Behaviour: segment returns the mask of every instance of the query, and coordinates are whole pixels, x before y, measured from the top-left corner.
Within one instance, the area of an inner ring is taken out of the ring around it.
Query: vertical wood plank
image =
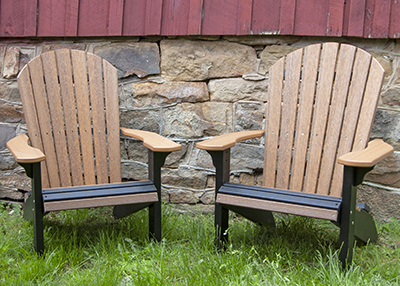
[[[351,0],[350,2],[346,2],[348,7],[348,18],[346,24],[346,29],[347,33],[344,35],[358,37],[362,37],[364,32],[364,27],[366,7],[366,0]]]
[[[103,59],[104,80],[104,84],[106,107],[107,135],[108,150],[110,177],[110,182],[112,183],[121,181],[121,172],[120,143],[119,116],[119,108],[118,85],[118,81],[117,70],[111,64],[104,60]]]
[[[87,80],[88,76],[86,62],[86,56],[84,51],[71,51],[71,55],[73,68],[75,91],[78,119],[80,134],[80,142],[84,174],[84,181],[85,185],[89,185],[96,184],[95,175],[92,130],[90,114],[90,105],[88,81]]]
[[[108,183],[108,169],[107,158],[106,139],[105,116],[105,107],[104,90],[101,58],[92,54],[87,54],[87,59],[89,79],[89,83],[90,97],[92,116],[93,130],[94,146],[96,166],[97,183],[99,184]]]
[[[40,0],[40,4],[38,8],[38,29],[37,36],[65,36],[66,7],[66,1],[64,0],[57,1],[53,0]]]
[[[285,58],[282,58],[272,66],[269,71],[270,81],[267,107],[266,112],[266,125],[265,140],[264,163],[264,183],[266,187],[275,187],[276,169],[278,146],[281,112],[283,80],[284,74]]]
[[[293,160],[291,173],[290,188],[291,190],[302,191],[303,182],[306,163],[306,159],[311,122],[318,71],[321,48],[320,43],[315,45],[307,46],[304,50],[302,77],[301,87],[299,97],[299,107],[295,139],[293,154]]]
[[[335,163],[339,139],[341,132],[341,130],[347,98],[352,72],[356,48],[353,46],[342,44],[339,53],[336,71],[335,80],[328,119],[327,129],[326,131],[320,170],[317,188],[317,193],[327,195],[329,194],[331,180]]]
[[[374,121],[377,104],[379,97],[384,75],[384,70],[377,60],[374,57],[371,62],[371,65],[367,82],[365,90],[364,98],[362,104],[358,123],[355,137],[352,150],[356,151],[365,148],[368,142],[370,135],[371,129]]]
[[[203,0],[190,0],[188,23],[187,34],[190,35],[194,35],[201,34],[202,19],[203,7]]]
[[[370,38],[372,33],[372,29],[374,16],[375,10],[375,2],[380,0],[365,0],[366,2],[365,10],[364,27],[363,37]]]
[[[292,154],[297,108],[298,97],[299,91],[300,75],[302,60],[303,49],[299,49],[286,56],[285,73],[285,78],[282,99],[282,105],[281,124],[279,140],[279,154],[277,168],[276,188],[285,189],[289,189],[289,181],[290,169],[292,161]]]
[[[340,141],[337,153],[337,157],[351,151],[356,130],[357,122],[359,115],[364,93],[366,83],[369,71],[371,56],[370,54],[358,48],[357,51],[353,71],[353,75],[349,90],[347,106],[344,118]],[[336,163],[331,184],[330,195],[335,196],[341,196],[343,179],[343,165]]]
[[[161,31],[161,22],[162,12],[163,0],[147,0],[146,2],[145,23],[145,27],[144,31],[145,35],[160,35]]]
[[[253,0],[240,0],[242,1],[238,1],[238,10],[237,31],[237,35],[246,35],[251,34],[252,13]]]
[[[281,10],[279,26],[280,28],[280,34],[283,35],[289,35],[294,33],[295,25],[295,17],[297,0],[282,0],[281,5]]]
[[[371,35],[371,37],[376,38],[384,38],[388,37],[389,33],[390,17],[391,4],[391,0],[381,0],[376,3],[375,7],[375,11],[373,21]]]
[[[77,36],[78,32],[78,22],[79,4],[79,0],[66,0],[66,5],[65,26],[65,36]]]
[[[24,31],[24,36],[27,37],[32,36],[36,36],[37,30],[37,16],[38,0],[25,0],[25,11],[24,16],[25,20]]]
[[[103,0],[105,1],[97,0],[96,1],[90,0],[80,0],[79,5],[78,31],[78,36],[104,36],[108,35],[108,21],[110,4],[110,0]]]
[[[110,4],[108,22],[108,36],[120,36],[122,35],[123,15],[124,4],[124,0],[110,0]]]
[[[236,29],[238,10],[238,0],[204,0],[204,16],[202,24],[202,34],[207,35],[232,35],[236,34],[237,29]]]
[[[62,99],[64,119],[65,121],[65,127],[71,171],[73,185],[78,186],[83,184],[81,153],[79,138],[77,117],[77,111],[74,93],[73,77],[72,72],[72,65],[70,51],[66,49],[61,50],[56,50],[56,55],[59,73],[60,88]],[[85,65],[84,61],[81,65]]]
[[[37,60],[31,61],[29,66],[32,82],[33,91],[36,107],[41,136],[44,149],[44,152],[46,156],[46,161],[48,172],[49,177],[50,187],[60,187],[60,181],[57,163],[57,160],[52,133],[50,116],[47,99],[42,64],[40,56]]]
[[[172,0],[163,0],[162,14],[161,35],[184,35],[187,33],[189,17],[190,1]]]
[[[343,28],[343,20],[344,14],[345,0],[330,0],[329,3],[329,11],[328,24],[326,36],[342,36]]]
[[[399,22],[400,16],[400,2],[397,0],[392,0],[391,13],[390,18],[389,33],[389,37],[392,38],[400,38],[400,20]]]
[[[252,23],[252,30],[254,34],[259,34],[263,33],[270,34],[277,34],[279,31],[280,16],[281,6],[281,0],[272,1],[268,0],[253,0]]]
[[[294,30],[289,34],[301,35],[305,35],[322,36],[326,35],[327,30],[327,26],[329,7],[329,1],[317,1],[301,0],[297,0],[296,5]]]
[[[69,164],[66,137],[65,130],[60,89],[58,81],[58,73],[55,54],[54,52],[48,52],[41,55],[48,99],[50,114],[52,125],[52,131],[54,139],[56,153],[61,185],[63,187],[71,186],[70,166]]]
[[[146,1],[125,1],[123,17],[123,29],[122,34],[125,36],[135,36],[144,35],[145,29],[146,4]]]
[[[323,45],[320,63],[317,91],[316,95],[312,126],[309,147],[308,161],[305,174],[305,179],[303,189],[304,192],[315,193],[317,181],[320,168],[322,150],[330,101],[331,101],[332,88],[336,63],[338,47],[338,43],[327,43]]]
[[[36,106],[34,101],[33,90],[31,83],[29,66],[25,66],[18,76],[18,84],[25,117],[29,135],[30,141],[32,146],[39,149],[43,152],[44,150],[43,144],[41,139],[38,119],[36,110]],[[42,176],[42,188],[49,188],[50,186],[48,175],[47,167],[45,161],[41,162]]]

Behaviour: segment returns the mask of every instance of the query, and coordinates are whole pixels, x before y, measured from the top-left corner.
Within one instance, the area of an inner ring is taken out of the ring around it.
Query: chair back
[[[327,43],[311,45],[295,51],[280,59],[269,70],[270,83],[266,114],[264,185],[271,187],[336,196],[341,196],[343,176],[343,166],[337,163],[337,158],[345,153],[365,148],[370,136],[384,74],[383,68],[370,54],[356,47],[346,44]]]
[[[32,146],[40,149],[46,155],[46,159],[42,164],[42,182],[43,188],[48,188],[100,184],[112,182],[119,182],[121,178],[118,87],[117,70],[109,63],[98,56],[81,51],[64,49],[44,53],[30,61],[23,69],[18,77],[18,83],[29,135]]]

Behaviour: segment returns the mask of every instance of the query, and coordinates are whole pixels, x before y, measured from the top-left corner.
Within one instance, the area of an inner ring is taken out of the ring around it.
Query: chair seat
[[[327,219],[333,221],[337,221],[342,199],[339,197],[335,197],[324,195],[306,193],[294,191],[239,184],[229,183],[224,183],[220,189],[217,196],[217,204],[236,206],[242,207],[245,205],[250,208],[302,215],[311,217]]]
[[[93,185],[78,186],[62,188],[43,189],[44,212],[52,211],[83,208],[104,206],[113,205],[123,205],[136,203],[145,204],[150,204],[158,201],[157,190],[152,181],[141,181],[137,182],[133,182]]]

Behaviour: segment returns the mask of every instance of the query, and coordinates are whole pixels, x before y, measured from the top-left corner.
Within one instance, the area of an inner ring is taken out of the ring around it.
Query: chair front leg
[[[362,183],[364,176],[373,168],[359,168],[347,166],[344,166],[344,174],[342,196],[342,203],[340,213],[340,235],[339,239],[341,247],[339,257],[343,269],[348,268],[352,262],[355,239],[355,235],[357,218],[356,202],[357,196],[357,186]]]
[[[229,182],[230,166],[230,148],[222,151],[206,151],[211,155],[216,171],[215,197],[216,198],[219,190],[225,182]],[[216,202],[215,205],[215,227],[217,243],[220,246],[228,241],[228,235],[227,231],[229,226],[229,210]]]
[[[148,157],[149,179],[155,186],[157,190],[159,201],[149,206],[149,235],[150,239],[154,239],[160,242],[162,237],[161,230],[162,215],[161,204],[161,167],[164,165],[166,158],[171,152],[154,152],[149,149]]]

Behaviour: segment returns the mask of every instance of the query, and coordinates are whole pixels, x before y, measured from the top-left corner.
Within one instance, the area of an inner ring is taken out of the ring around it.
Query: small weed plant
[[[20,206],[12,206],[0,205],[0,285],[190,285],[353,285],[400,285],[400,223],[395,220],[385,223],[378,223],[379,239],[378,243],[364,245],[355,249],[354,262],[348,271],[343,271],[338,260],[338,228],[329,222],[320,220],[286,215],[276,215],[276,228],[261,227],[233,214],[230,219],[229,241],[224,250],[217,250],[214,241],[213,215],[189,214],[180,215],[170,210],[168,205],[163,206],[163,240],[159,243],[148,240],[147,211],[142,211],[119,220],[112,218],[112,208],[83,209],[49,214],[44,217],[45,235],[45,252],[43,256],[38,256],[33,249],[33,227],[22,218]]]

